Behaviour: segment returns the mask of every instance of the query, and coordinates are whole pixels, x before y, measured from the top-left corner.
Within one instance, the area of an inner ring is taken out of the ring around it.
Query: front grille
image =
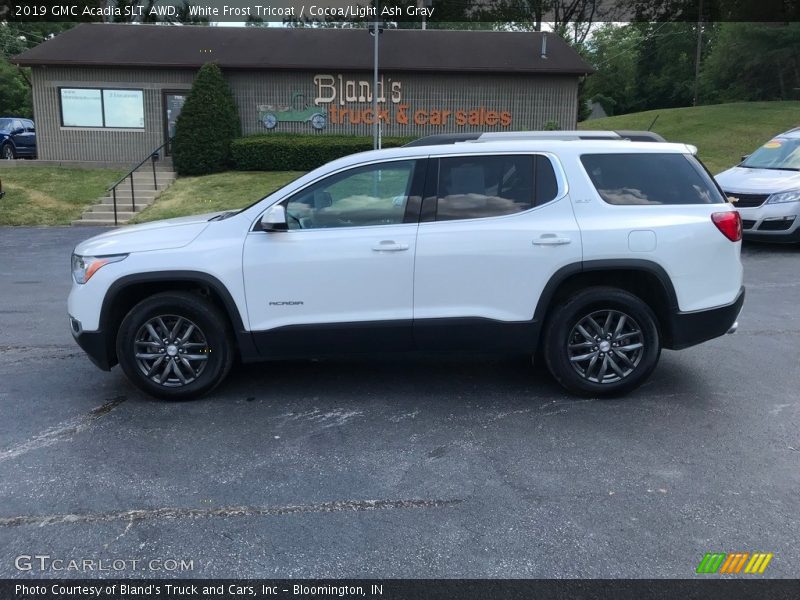
[[[742,219],[742,228],[745,229],[750,229],[754,227],[756,222],[755,220]]]
[[[750,194],[731,192],[725,192],[726,196],[733,197],[739,200],[733,204],[737,208],[751,208],[761,206],[769,196],[769,194]]]
[[[788,230],[792,225],[795,219],[783,219],[769,220],[763,221],[758,230],[761,231],[781,231]]]

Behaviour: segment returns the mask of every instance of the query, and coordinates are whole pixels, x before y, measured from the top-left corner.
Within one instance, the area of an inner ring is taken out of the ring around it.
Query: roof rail
[[[606,130],[557,130],[555,131],[520,131],[498,132],[485,132],[438,134],[426,136],[405,144],[405,147],[454,144],[459,143],[479,143],[497,141],[546,140],[618,140],[664,142],[664,138],[658,134],[649,131],[627,130],[612,131]]]

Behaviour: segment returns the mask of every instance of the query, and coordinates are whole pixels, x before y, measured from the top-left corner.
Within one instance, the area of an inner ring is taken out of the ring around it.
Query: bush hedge
[[[230,89],[219,67],[213,63],[206,63],[200,70],[178,118],[173,143],[173,163],[177,172],[181,175],[203,175],[225,170],[231,166],[231,142],[242,135],[238,110]]]
[[[368,136],[319,135],[274,133],[250,136],[234,140],[231,146],[233,162],[237,170],[254,171],[309,171],[332,160],[354,153],[371,150],[373,146],[373,138]],[[416,138],[412,137],[383,137],[382,148],[401,146]]]

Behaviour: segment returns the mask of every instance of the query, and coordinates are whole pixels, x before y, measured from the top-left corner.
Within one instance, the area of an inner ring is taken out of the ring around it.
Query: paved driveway
[[[399,359],[304,361],[240,367],[211,397],[191,403],[161,403],[142,396],[117,370],[99,372],[72,342],[65,314],[70,251],[91,229],[0,229],[0,576],[95,576],[99,573],[53,571],[51,560],[94,560],[125,567],[116,575],[164,576],[188,569],[182,576],[278,577],[691,577],[704,552],[762,551],[775,553],[767,574],[795,578],[800,572],[798,494],[800,479],[800,248],[748,246],[744,252],[748,293],[739,333],[682,352],[665,352],[651,381],[626,400],[590,401],[567,398],[545,373],[518,359]],[[49,555],[26,572],[15,568],[16,556]]]

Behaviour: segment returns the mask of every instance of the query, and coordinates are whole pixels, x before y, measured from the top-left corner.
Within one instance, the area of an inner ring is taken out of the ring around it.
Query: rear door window
[[[558,196],[558,184],[552,165],[547,157],[535,155],[494,155],[490,156],[466,156],[439,159],[435,220],[439,221],[493,217],[518,213],[552,200]]]
[[[714,182],[699,162],[691,155],[668,153],[612,154],[589,154],[581,156],[581,161],[597,191],[605,202],[615,205],[664,205],[725,203],[725,201]]]

